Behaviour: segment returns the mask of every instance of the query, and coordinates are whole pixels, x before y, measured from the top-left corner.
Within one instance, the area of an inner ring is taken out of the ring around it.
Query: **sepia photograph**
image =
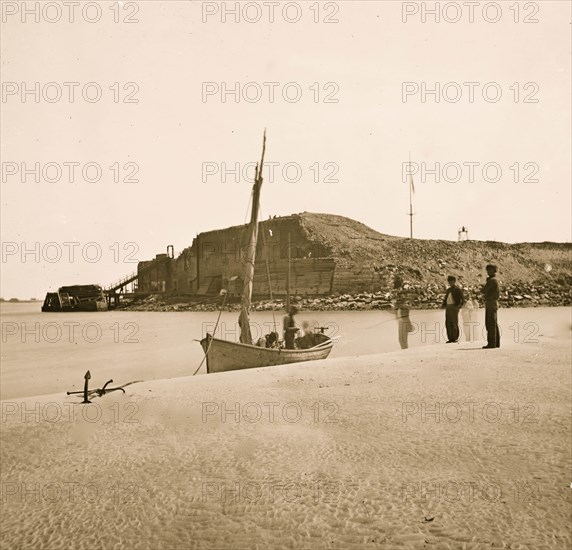
[[[0,324],[0,547],[4,550],[572,550],[572,3],[567,0],[216,0],[0,0]]]

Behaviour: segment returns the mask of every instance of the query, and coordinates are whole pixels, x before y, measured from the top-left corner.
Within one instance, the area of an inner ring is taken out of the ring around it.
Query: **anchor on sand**
[[[66,395],[79,394],[83,394],[84,399],[81,404],[88,404],[92,402],[88,398],[92,396],[97,396],[101,397],[107,393],[115,391],[121,391],[125,394],[125,390],[123,388],[131,384],[137,383],[142,381],[135,381],[129,382],[121,386],[113,388],[107,388],[108,385],[114,381],[111,379],[106,382],[102,388],[100,388],[89,390],[88,388],[89,380],[92,378],[89,370],[84,374],[84,389],[81,391],[68,391]]]

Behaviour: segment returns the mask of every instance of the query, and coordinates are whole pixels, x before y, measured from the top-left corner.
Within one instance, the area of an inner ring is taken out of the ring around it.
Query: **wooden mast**
[[[241,304],[241,310],[239,318],[240,336],[240,343],[252,344],[252,337],[249,322],[249,313],[252,296],[254,272],[258,232],[258,221],[260,192],[263,181],[262,173],[266,143],[266,131],[264,131],[262,153],[260,164],[256,164],[255,179],[253,187],[252,209],[249,232],[250,231],[249,239],[245,255],[244,281]]]

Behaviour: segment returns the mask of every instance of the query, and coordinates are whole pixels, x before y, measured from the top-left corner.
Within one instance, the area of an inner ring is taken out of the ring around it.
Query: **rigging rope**
[[[264,222],[260,222],[262,231],[263,243],[263,250],[266,267],[269,288],[270,300],[273,301],[273,296],[272,287],[269,268],[268,259],[266,251],[266,246],[264,226]],[[276,325],[276,320],[275,318],[274,307],[272,307],[272,311],[274,330],[277,334]]]
[[[213,332],[212,336],[209,342],[207,349],[201,362],[195,371],[192,376],[196,375],[200,369],[207,358],[214,336],[216,333],[222,312],[226,301],[227,293],[225,292],[221,306]]]

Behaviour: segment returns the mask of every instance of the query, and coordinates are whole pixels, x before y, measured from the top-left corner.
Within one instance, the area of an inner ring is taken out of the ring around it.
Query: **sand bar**
[[[500,350],[479,350],[477,344],[437,345],[390,353],[214,375],[150,381],[129,387],[126,395],[112,392],[88,406],[71,405],[81,399],[52,395],[3,401],[2,487],[3,495],[2,545],[6,548],[143,549],[174,548],[301,548],[305,549],[348,548],[569,548],[571,503],[570,330],[565,326],[529,344],[507,342]]]

